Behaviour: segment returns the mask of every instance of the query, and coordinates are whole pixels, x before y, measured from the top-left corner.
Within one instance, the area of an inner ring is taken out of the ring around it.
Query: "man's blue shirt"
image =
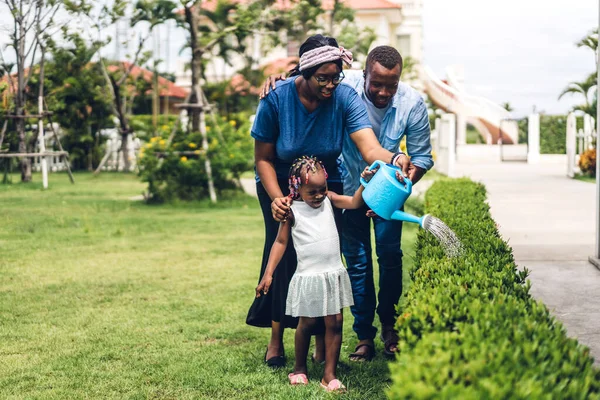
[[[349,135],[361,129],[371,127],[365,106],[354,89],[349,86],[339,85],[331,98],[321,103],[314,111],[309,113],[300,100],[295,83],[296,78],[290,78],[284,81],[277,81],[277,90],[272,90],[259,104],[250,136],[259,141],[275,144],[276,153],[275,168],[278,178],[287,179],[291,164],[295,158],[305,155],[315,155],[325,164],[329,182],[341,182],[342,178],[338,167],[338,158],[342,151],[344,140],[352,141]]]
[[[392,152],[398,151],[402,137],[406,136],[407,151],[413,164],[428,171],[433,165],[431,151],[429,118],[424,100],[418,92],[407,84],[400,82],[392,103],[382,120],[378,140],[384,148]],[[363,159],[354,143],[347,136],[344,140],[342,157],[343,162],[342,171],[345,194],[353,195],[360,185],[360,173],[368,165]],[[341,87],[345,85],[354,88],[365,104],[369,104],[364,89],[364,79],[362,71],[352,70],[347,70]]]

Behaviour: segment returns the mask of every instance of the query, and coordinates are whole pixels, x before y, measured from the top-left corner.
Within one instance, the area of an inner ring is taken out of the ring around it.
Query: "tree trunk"
[[[15,49],[17,53],[17,94],[15,98],[15,115],[20,116],[25,115],[25,47],[26,35],[22,11],[17,19],[15,17],[15,22],[18,26],[18,38],[16,38]],[[25,130],[25,118],[16,118],[16,129],[19,140],[18,149],[19,153],[28,153],[27,138]],[[23,157],[19,160],[21,175],[21,182],[28,182],[32,180],[31,171],[31,160],[27,157]]]
[[[128,157],[127,144],[128,140],[127,140],[130,133],[130,129],[128,125],[128,120],[126,114],[125,107],[126,105],[124,103],[120,93],[120,87],[117,83],[111,75],[110,79],[113,89],[115,96],[115,108],[118,114],[119,124],[119,130],[121,134],[121,152],[123,156],[123,172],[130,172],[130,163]]]

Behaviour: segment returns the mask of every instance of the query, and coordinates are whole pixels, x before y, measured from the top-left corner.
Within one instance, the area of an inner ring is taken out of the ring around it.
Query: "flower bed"
[[[465,251],[463,258],[448,259],[432,236],[420,230],[412,282],[396,325],[401,339],[399,359],[390,364],[393,382],[388,392],[389,398],[600,398],[600,371],[594,367],[588,349],[566,336],[565,328],[551,316],[546,306],[530,297],[526,271],[517,270],[510,247],[502,239],[490,215],[484,187],[467,179],[437,181],[426,194],[425,207],[427,212],[440,218],[454,230],[463,243]]]

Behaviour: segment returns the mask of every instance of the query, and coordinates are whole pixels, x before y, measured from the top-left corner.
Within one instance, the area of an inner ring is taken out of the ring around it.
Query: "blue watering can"
[[[412,183],[406,176],[403,183],[398,181],[396,177],[396,172],[403,176],[402,171],[399,167],[377,160],[369,167],[369,171],[379,166],[379,170],[374,175],[369,182],[362,178],[359,180],[365,188],[362,196],[366,204],[379,216],[387,220],[397,220],[416,223],[423,227],[430,215],[426,215],[420,218],[404,212],[400,210],[412,192]]]

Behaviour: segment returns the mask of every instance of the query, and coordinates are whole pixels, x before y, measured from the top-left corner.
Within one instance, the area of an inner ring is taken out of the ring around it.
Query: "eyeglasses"
[[[342,71],[340,73],[334,76],[330,77],[324,77],[320,76],[318,77],[313,75],[314,78],[320,87],[324,87],[331,83],[334,85],[338,85],[344,78],[345,76]]]

